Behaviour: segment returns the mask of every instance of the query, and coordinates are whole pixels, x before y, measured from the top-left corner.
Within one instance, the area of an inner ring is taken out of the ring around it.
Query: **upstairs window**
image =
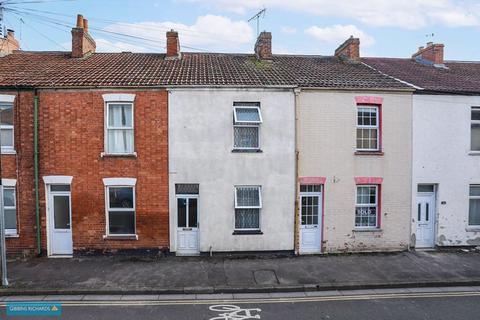
[[[115,155],[134,154],[134,133],[133,110],[133,103],[107,103],[106,139],[106,153]]]
[[[261,112],[259,103],[234,103],[234,149],[243,150],[255,150],[260,148],[260,141],[259,135],[260,125],[262,122]]]
[[[14,135],[13,112],[13,103],[0,103],[0,139],[1,149],[2,153],[14,152]]]
[[[370,185],[358,185],[357,188],[356,211],[355,214],[355,228],[378,228],[378,186]]]
[[[262,207],[261,194],[261,186],[236,186],[235,189],[235,230],[260,230],[260,211]]]
[[[471,111],[471,150],[474,151],[480,151],[480,107],[473,107]]]
[[[480,226],[480,185],[470,185],[469,202],[469,217],[468,224],[471,226]]]
[[[379,108],[376,106],[358,106],[357,113],[357,130],[356,149],[359,151],[379,151]]]

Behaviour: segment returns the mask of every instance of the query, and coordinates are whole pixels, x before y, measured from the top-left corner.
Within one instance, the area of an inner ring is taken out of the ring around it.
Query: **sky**
[[[257,34],[256,21],[247,21],[260,10],[266,7],[266,13],[260,19],[260,29],[272,32],[273,54],[307,54],[332,55],[336,47],[351,35],[361,38],[361,56],[409,57],[421,46],[430,41],[445,44],[445,58],[452,60],[480,60],[480,0],[0,0],[4,3],[6,27],[14,29],[24,50],[47,51],[69,51],[71,47],[71,28],[75,24],[77,12],[89,20],[90,32],[97,44],[97,52],[165,52],[165,31],[172,29],[178,30],[183,51],[229,52],[252,52]]]

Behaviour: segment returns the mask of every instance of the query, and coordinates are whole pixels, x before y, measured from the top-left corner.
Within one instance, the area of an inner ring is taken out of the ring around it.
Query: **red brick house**
[[[70,256],[74,251],[159,250],[168,248],[168,123],[167,91],[161,87],[142,89],[127,85],[135,79],[130,72],[123,72],[125,64],[136,64],[140,69],[144,62],[130,54],[94,54],[95,42],[88,34],[83,18],[79,17],[76,28],[72,30],[72,53],[15,53],[2,59],[3,76],[0,96],[2,143],[2,175],[5,191],[8,253],[30,253],[42,251],[50,256]],[[35,158],[35,139],[38,146],[38,159]],[[38,66],[37,70],[29,69],[34,65]],[[22,68],[28,68],[22,75]]]

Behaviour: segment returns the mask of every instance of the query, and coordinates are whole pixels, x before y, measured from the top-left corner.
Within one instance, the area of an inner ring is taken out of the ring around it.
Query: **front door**
[[[71,221],[71,202],[70,185],[52,185],[48,187],[49,196],[47,207],[49,228],[49,256],[71,256],[73,253],[73,247]]]
[[[416,223],[416,248],[430,248],[434,247],[435,241],[434,242],[435,232],[435,192],[431,192],[427,193],[417,193],[417,200],[416,215],[415,219]]]
[[[177,255],[199,255],[199,235],[198,212],[198,197],[190,196],[181,196],[177,198]]]
[[[300,194],[301,205],[300,212],[301,217],[300,234],[300,254],[312,254],[321,252],[321,234],[322,230],[321,226],[322,208],[322,193],[313,193],[311,194]]]

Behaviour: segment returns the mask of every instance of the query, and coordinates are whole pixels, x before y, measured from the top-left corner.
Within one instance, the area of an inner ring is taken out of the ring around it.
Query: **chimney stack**
[[[255,49],[254,47],[256,58],[260,60],[271,60],[272,58],[272,36],[271,32],[268,32],[264,31],[259,34],[255,44]]]
[[[167,46],[166,59],[171,60],[179,59],[181,58],[180,45],[178,33],[179,32],[172,30],[166,32],[167,42]]]
[[[359,61],[360,59],[360,40],[359,38],[355,38],[351,35],[349,39],[348,39],[335,50],[335,56],[337,57],[346,58],[353,61]]]
[[[0,39],[0,56],[4,56],[12,53],[16,50],[20,50],[20,45],[19,41],[15,38],[15,34],[13,29],[7,29],[7,33],[5,37]]]
[[[444,65],[444,44],[435,44],[432,42],[428,42],[426,47],[420,47],[416,53],[412,55],[412,59],[414,59],[420,62],[425,62],[430,63],[434,65],[440,65],[438,66]]]
[[[96,44],[93,38],[89,35],[88,30],[88,20],[84,19],[82,15],[78,13],[77,18],[77,22],[76,27],[72,28],[72,58],[82,58],[86,56],[95,52],[96,48]]]

